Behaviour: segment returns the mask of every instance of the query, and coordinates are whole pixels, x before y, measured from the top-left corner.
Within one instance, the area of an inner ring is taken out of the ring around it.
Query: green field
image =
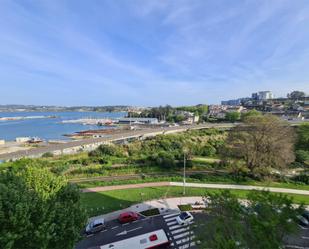
[[[121,209],[126,208],[134,204],[149,200],[168,197],[178,197],[182,196],[183,187],[149,187],[147,188],[137,189],[115,190],[102,192],[84,193],[82,195],[82,201],[84,206],[87,210],[89,216],[93,216],[110,212]],[[186,188],[186,196],[205,196],[207,192],[217,192],[221,190],[197,188]],[[309,197],[304,195],[286,194],[287,196],[292,197],[295,203],[300,203],[309,204]],[[232,190],[231,192],[235,194],[240,198],[245,198],[249,191],[241,190]]]

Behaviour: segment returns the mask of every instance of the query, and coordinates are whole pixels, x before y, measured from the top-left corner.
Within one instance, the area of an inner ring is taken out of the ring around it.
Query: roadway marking
[[[303,236],[300,238],[307,240],[309,240],[309,237]]]
[[[286,245],[285,247],[289,248],[302,249],[309,249],[309,247],[305,247],[293,245]]]
[[[170,230],[172,230],[183,227],[183,225],[176,225],[169,227]]]
[[[129,223],[126,223],[121,226],[124,226],[129,225]]]
[[[178,240],[177,239],[176,244],[180,244],[192,241],[195,237],[194,234],[193,236],[184,238],[184,239]]]
[[[171,230],[172,235],[182,232],[188,231],[189,230],[189,226],[185,227],[187,228],[182,228],[172,231]]]
[[[192,220],[191,222],[190,222],[187,224],[179,225],[175,225],[168,228],[171,230],[172,230],[183,227],[186,227],[194,223],[193,222]]]
[[[197,244],[194,242],[189,243],[191,244],[187,244],[180,246],[179,245],[179,249],[187,249],[187,248],[195,246]]]
[[[175,241],[176,240],[181,238],[184,237],[185,237],[191,234],[192,236],[193,234],[193,232],[191,231],[190,231],[180,234],[174,236]]]
[[[130,232],[138,230],[144,228],[142,227],[138,227],[130,230],[124,230],[124,231],[117,234],[116,235],[116,236],[125,235]]]
[[[179,213],[174,213],[167,215],[163,216],[163,218],[169,218],[170,217],[179,215],[181,213],[177,212]]]
[[[171,217],[173,218],[168,218],[164,220],[167,222],[169,222],[176,219],[176,217]]]
[[[301,229],[306,230],[307,230],[309,229],[300,225],[298,225]]]
[[[120,226],[116,226],[111,228],[111,229],[115,229]]]
[[[178,223],[177,222],[176,220],[168,223],[167,222],[167,226],[173,225]]]

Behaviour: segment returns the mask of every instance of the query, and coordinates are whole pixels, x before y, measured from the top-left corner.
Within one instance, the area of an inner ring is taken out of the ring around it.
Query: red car
[[[120,215],[118,219],[121,224],[131,222],[137,220],[138,220],[139,217],[137,213],[133,212],[126,212],[121,214]]]

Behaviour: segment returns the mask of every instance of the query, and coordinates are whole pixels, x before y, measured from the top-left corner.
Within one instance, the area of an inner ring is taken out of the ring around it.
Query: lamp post
[[[186,155],[188,151],[186,148],[184,149],[183,150],[183,164],[184,162],[183,169],[183,195],[185,195],[186,179]]]

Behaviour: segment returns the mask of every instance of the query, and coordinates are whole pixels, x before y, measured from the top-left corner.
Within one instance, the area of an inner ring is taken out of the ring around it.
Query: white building
[[[273,93],[270,91],[261,91],[257,93],[253,93],[252,96],[252,98],[256,100],[264,100],[273,99],[274,97]]]
[[[16,139],[16,142],[21,143],[23,143],[31,141],[31,138],[29,137],[16,137],[15,141]]]

